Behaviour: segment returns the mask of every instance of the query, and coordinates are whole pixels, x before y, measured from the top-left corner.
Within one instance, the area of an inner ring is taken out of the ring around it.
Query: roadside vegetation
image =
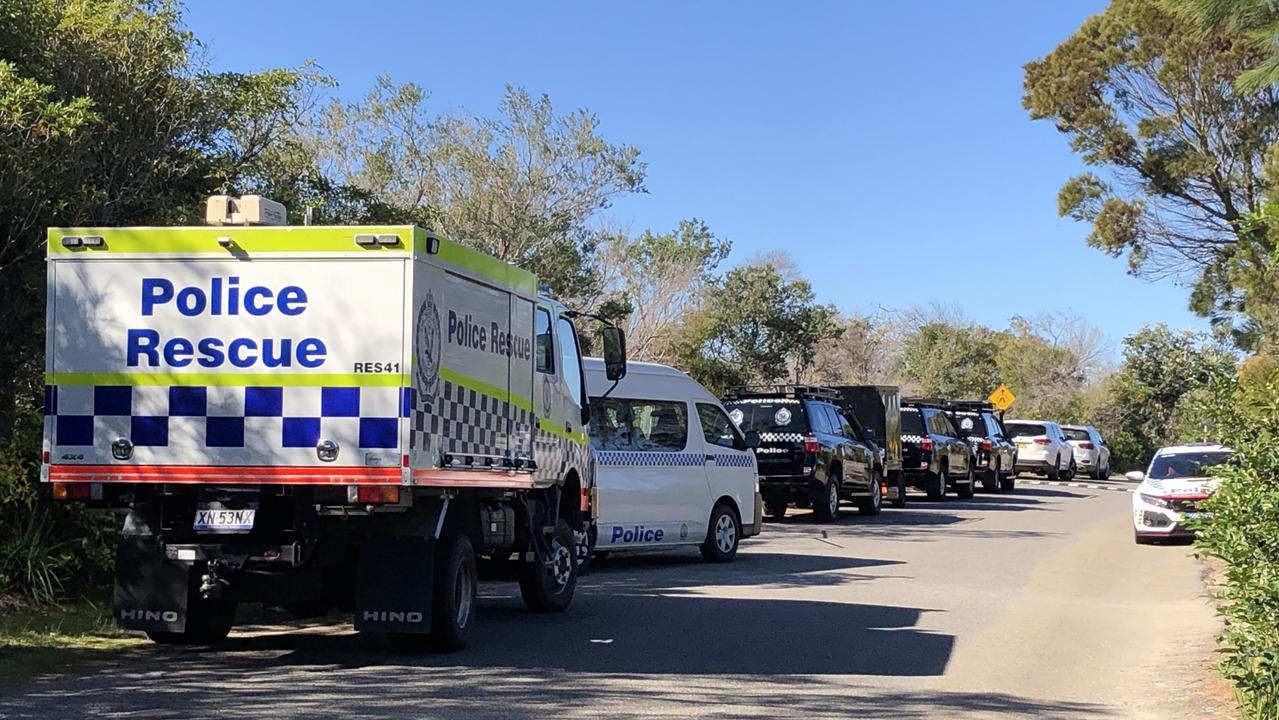
[[[0,308],[0,560],[1,670],[15,647],[76,636],[88,644],[117,642],[87,619],[111,573],[113,521],[50,502],[39,487],[44,357],[44,228],[51,226],[197,224],[207,194],[258,192],[284,202],[296,223],[310,209],[316,223],[415,222],[536,272],[558,297],[621,322],[634,357],[681,366],[714,391],[745,382],[896,383],[908,394],[979,399],[1004,382],[1019,396],[1013,414],[1096,425],[1111,442],[1115,470],[1142,469],[1156,448],[1174,441],[1225,439],[1241,451],[1202,538],[1202,547],[1227,561],[1225,668],[1254,717],[1273,717],[1279,695],[1279,495],[1273,442],[1279,419],[1274,403],[1279,333],[1279,211],[1273,200],[1279,120],[1273,5],[1263,2],[1116,0],[1052,52],[1026,66],[1024,105],[1032,118],[1053,121],[1089,170],[1066,181],[1059,196],[1060,213],[1089,225],[1088,245],[1125,260],[1135,275],[1179,278],[1193,286],[1191,307],[1214,323],[1210,335],[1152,326],[1123,339],[1107,338],[1081,318],[1060,314],[1009,318],[1004,327],[984,327],[951,306],[882,308],[866,314],[845,312],[821,300],[793,261],[780,252],[729,263],[732,243],[698,218],[631,233],[610,226],[607,209],[618,197],[647,192],[641,149],[608,138],[602,121],[585,109],[562,113],[548,98],[517,87],[493,88],[503,101],[492,116],[436,111],[426,89],[383,77],[359,100],[339,99],[334,81],[315,65],[242,73],[211,70],[199,40],[182,27],[181,5],[173,0],[0,0]],[[23,620],[50,615],[67,622],[21,630]]]

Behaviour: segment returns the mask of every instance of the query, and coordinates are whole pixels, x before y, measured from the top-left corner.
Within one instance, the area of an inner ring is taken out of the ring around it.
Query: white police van
[[[753,432],[745,435],[733,424],[720,402],[694,379],[672,367],[650,363],[628,363],[626,376],[615,385],[607,378],[604,361],[587,357],[584,363],[591,410],[589,433],[599,499],[598,535],[588,538],[596,557],[618,549],[649,549],[697,545],[708,562],[727,562],[735,556],[740,539],[758,534],[762,525],[757,470],[752,448],[759,440]]]

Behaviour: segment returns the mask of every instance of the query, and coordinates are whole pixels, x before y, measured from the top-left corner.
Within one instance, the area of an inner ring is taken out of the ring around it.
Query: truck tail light
[[[993,447],[991,440],[982,440],[979,445],[979,449],[983,452],[990,452]]]
[[[920,447],[921,451],[926,452],[932,452],[934,448],[934,444],[931,438],[924,438],[920,443]]]
[[[1077,446],[1083,449],[1091,450],[1095,448],[1094,444],[1090,442],[1080,442]]]
[[[1035,445],[1043,446],[1047,446],[1051,444],[1050,440],[1046,438],[1038,438],[1033,441]]]
[[[820,445],[815,435],[811,434],[808,434],[803,437],[803,448],[805,453],[817,454],[820,450]]]
[[[54,500],[69,501],[87,501],[91,499],[92,489],[90,483],[68,483],[56,482],[52,484],[52,496]]]
[[[353,503],[370,505],[383,504],[398,504],[400,497],[400,487],[393,485],[374,485],[372,486],[354,486],[348,487],[348,501]]]

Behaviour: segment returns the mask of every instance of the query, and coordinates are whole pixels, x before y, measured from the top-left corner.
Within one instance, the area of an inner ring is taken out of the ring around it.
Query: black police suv
[[[952,422],[944,401],[909,398],[903,400],[901,412],[901,432],[903,452],[903,473],[908,485],[923,490],[930,500],[944,500],[949,489],[953,488],[960,498],[971,498],[974,493],[976,463],[970,446]]]
[[[994,408],[990,403],[982,401],[951,401],[948,406],[953,424],[957,427],[961,436],[968,440],[973,451],[976,464],[975,471],[980,477],[983,490],[990,492],[1012,492],[1015,487],[1017,446],[1008,436]]]
[[[862,515],[878,515],[883,507],[875,461],[879,452],[865,438],[861,437],[840,409],[838,393],[830,388],[811,386],[769,386],[732,389],[723,402],[731,417],[743,432],[758,431],[761,443],[755,450],[759,475],[760,490],[768,515],[775,519],[783,519],[789,505],[812,506],[816,521],[833,521],[839,516],[841,499],[853,501]]]

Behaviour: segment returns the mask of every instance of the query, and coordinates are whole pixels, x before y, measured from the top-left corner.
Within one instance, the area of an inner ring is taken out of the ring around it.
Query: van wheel
[[[927,496],[930,501],[944,501],[946,496],[947,488],[947,475],[945,466],[941,466],[933,476],[933,481],[927,490]]]
[[[819,498],[814,498],[813,511],[816,520],[820,522],[831,522],[837,520],[839,516],[840,488],[838,481],[832,478],[826,483],[821,492]]]
[[[859,514],[865,516],[875,516],[880,515],[882,508],[881,472],[877,469],[872,471],[872,493],[870,497],[863,500],[859,501],[858,506]]]
[[[528,609],[540,613],[561,612],[570,605],[575,589],[578,567],[575,556],[575,541],[573,532],[565,520],[560,518],[550,540],[551,552],[551,566],[544,567],[540,559],[521,563],[519,582],[522,597]]]
[[[720,501],[712,510],[706,538],[700,547],[702,557],[709,562],[722,563],[730,561],[734,558],[738,549],[741,535],[741,523],[736,514],[727,502]]]
[[[907,486],[905,480],[905,475],[900,471],[896,471],[896,486],[897,492],[896,496],[891,502],[892,508],[903,509],[906,507],[906,496]]]

